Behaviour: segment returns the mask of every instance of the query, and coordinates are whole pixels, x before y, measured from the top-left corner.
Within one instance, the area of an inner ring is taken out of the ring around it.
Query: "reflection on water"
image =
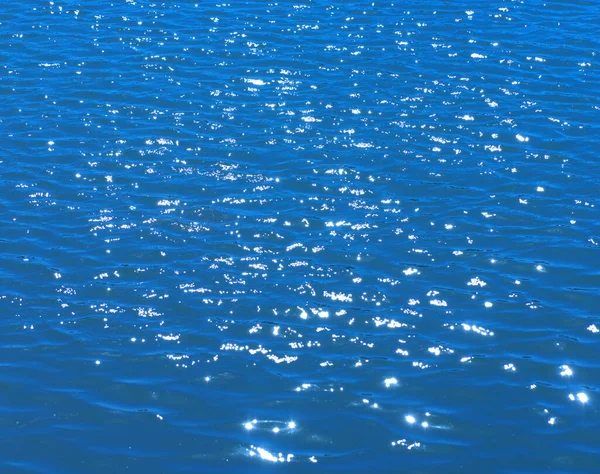
[[[3,330],[3,472],[187,472],[260,471],[273,462],[295,471],[406,472],[535,471],[593,472],[596,462],[598,316],[593,302],[598,289],[597,166],[597,48],[589,27],[599,15],[591,5],[501,3],[476,5],[361,3],[330,5],[321,2],[252,4],[157,3],[129,0],[112,4],[97,0],[78,6],[58,1],[7,6],[0,14],[4,47],[0,84],[4,94],[1,216]]]

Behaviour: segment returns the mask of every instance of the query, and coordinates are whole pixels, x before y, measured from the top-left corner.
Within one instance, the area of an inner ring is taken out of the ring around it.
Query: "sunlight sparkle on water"
[[[467,284],[469,286],[478,286],[483,287],[487,285],[487,283],[479,278],[477,275],[476,277],[472,278],[471,279]]]
[[[407,440],[405,439],[399,439],[401,440],[392,441],[391,445],[395,447],[398,446],[406,447],[409,450],[416,448],[418,448],[422,445],[418,442],[416,442],[409,444]]]
[[[491,5],[417,6],[322,2],[119,2],[108,16],[75,10],[53,0],[26,12],[8,11],[6,42],[22,59],[10,62],[6,86],[19,93],[5,154],[29,159],[7,163],[3,243],[8,257],[6,287],[0,296],[5,314],[5,335],[27,350],[33,377],[58,360],[60,371],[49,370],[33,388],[25,376],[3,381],[22,397],[5,396],[4,410],[20,420],[23,435],[51,435],[42,425],[85,425],[98,409],[94,394],[123,409],[151,404],[143,435],[150,441],[170,432],[160,456],[200,470],[243,463],[256,472],[297,460],[301,472],[321,454],[325,472],[341,472],[391,461],[382,471],[436,471],[436,460],[453,467],[466,460],[475,473],[495,465],[511,472],[540,462],[575,473],[594,465],[596,363],[600,324],[593,287],[598,199],[593,169],[600,134],[590,133],[600,109],[592,91],[598,56],[589,25],[600,24],[600,10],[588,1],[569,12],[569,5],[518,1]],[[121,410],[102,410],[105,421],[95,435],[102,446],[85,453],[88,465],[101,464],[120,428]],[[58,411],[75,396],[51,382],[55,374],[62,388],[84,384],[90,393],[76,418]],[[391,459],[389,442],[398,450],[432,448],[421,455]],[[18,410],[41,399],[49,388],[52,402],[22,415]],[[154,443],[138,443],[136,456],[152,460]],[[69,37],[83,37],[92,28],[90,41],[69,50]],[[23,363],[17,355],[2,362],[17,373]],[[81,361],[98,369],[82,381]],[[22,453],[32,465],[44,460],[34,452]],[[526,445],[531,428],[541,441]],[[201,65],[211,65],[207,74],[193,74]],[[535,41],[550,31],[555,42]],[[576,56],[561,54],[555,44],[563,45]],[[520,456],[505,456],[526,446]]]
[[[252,446],[249,452],[250,457],[258,455],[262,460],[273,462],[291,462],[294,456],[293,454],[288,454],[285,456],[281,453],[277,453],[277,455],[273,454],[265,449],[263,448]]]
[[[586,404],[589,400],[588,396],[584,392],[580,392],[576,394],[576,396],[572,394],[569,394],[569,398],[572,402],[573,401],[576,399],[578,400],[582,403]]]
[[[561,370],[560,375],[564,377],[564,376],[568,376],[569,377],[573,375],[573,372],[571,368],[567,365],[563,365],[559,367]]]

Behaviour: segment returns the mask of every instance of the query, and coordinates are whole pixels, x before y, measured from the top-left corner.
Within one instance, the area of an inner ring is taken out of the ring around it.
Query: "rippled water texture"
[[[1,312],[0,469],[2,473],[147,473],[251,472],[470,472],[598,472],[600,453],[599,185],[600,107],[598,2],[483,1],[465,2],[236,2],[58,1],[3,2],[0,8],[0,183],[0,306]]]

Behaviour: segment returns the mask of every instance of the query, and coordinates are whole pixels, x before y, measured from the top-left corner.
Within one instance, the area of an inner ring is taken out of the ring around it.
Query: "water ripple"
[[[97,0],[82,5],[59,1],[11,4],[0,12],[3,45],[0,86],[5,102],[0,124],[4,154],[0,155],[2,245],[3,373],[4,470],[15,472],[177,472],[239,470],[257,472],[270,463],[297,470],[394,471],[487,470],[491,462],[501,472],[548,469],[591,473],[599,450],[592,442],[598,428],[597,317],[598,190],[597,41],[590,33],[598,14],[592,3],[395,4],[361,2],[340,6],[314,0],[299,4],[158,3],[128,0],[111,4]]]

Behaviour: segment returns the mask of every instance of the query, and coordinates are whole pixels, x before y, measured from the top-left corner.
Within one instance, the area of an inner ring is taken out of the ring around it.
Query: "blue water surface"
[[[3,1],[0,6],[0,325],[0,473],[23,474],[284,472],[289,473],[600,473],[600,159],[600,6],[597,1],[326,2],[320,0],[216,3],[208,1]]]

